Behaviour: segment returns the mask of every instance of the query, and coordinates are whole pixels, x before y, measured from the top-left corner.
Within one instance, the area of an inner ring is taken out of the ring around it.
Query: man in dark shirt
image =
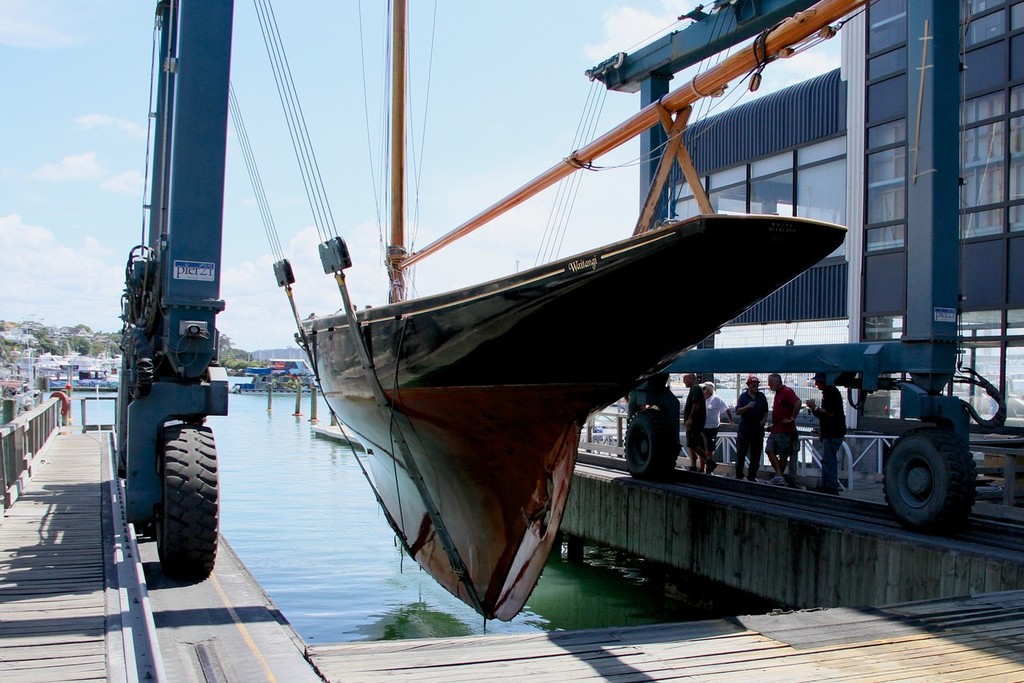
[[[839,490],[838,473],[838,453],[842,446],[846,433],[845,415],[842,398],[837,388],[827,384],[825,373],[816,373],[814,377],[815,386],[822,392],[822,403],[819,408],[813,399],[808,399],[807,405],[811,413],[819,419],[820,436],[823,446],[823,454],[821,460],[821,478],[818,491],[823,493],[838,494]]]
[[[705,441],[703,431],[706,419],[706,407],[703,389],[701,385],[696,383],[696,376],[690,372],[683,375],[683,382],[689,391],[684,405],[683,416],[687,445],[690,452],[691,470],[712,473],[717,464],[709,454]],[[698,458],[701,463],[698,467]]]
[[[751,482],[756,481],[758,469],[761,461],[768,404],[764,393],[759,390],[759,379],[754,375],[750,375],[746,382],[747,390],[738,397],[735,411],[739,418],[736,443],[736,479],[744,478],[745,461],[749,460],[746,477]]]

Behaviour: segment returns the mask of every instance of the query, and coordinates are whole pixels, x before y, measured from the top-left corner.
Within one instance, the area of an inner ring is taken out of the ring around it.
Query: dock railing
[[[116,396],[89,393],[72,396],[71,423],[66,425],[62,413],[63,404],[57,397],[51,398],[0,426],[0,494],[5,511],[17,500],[32,473],[34,459],[60,430],[62,426],[80,429],[84,431],[110,430],[114,428],[113,417],[116,413]],[[92,407],[94,420],[89,422],[90,407]],[[109,403],[113,410],[104,410]],[[101,409],[96,410],[97,403]]]
[[[61,402],[53,397],[39,406],[18,416],[11,421],[0,426],[0,490],[2,494],[4,511],[10,507],[19,497],[31,474],[33,459],[59,430],[60,422]]]
[[[853,491],[858,482],[881,481],[884,470],[884,455],[898,437],[877,433],[847,433],[839,457],[839,474],[841,489]],[[583,430],[579,446],[580,450],[598,454],[625,457],[624,443],[626,428],[626,414],[613,406],[590,416]],[[1003,477],[1001,503],[1013,507],[1019,496],[1024,496],[1024,490],[1017,486],[1018,458],[1024,457],[1024,452],[1020,449],[982,446],[972,443],[969,449],[989,461],[994,457],[1002,465],[978,467],[978,475]],[[816,433],[801,431],[800,442],[795,471],[789,471],[799,477],[817,478],[820,474],[822,443]],[[716,459],[722,464],[734,464],[736,460],[736,433],[733,425],[723,425],[716,442]],[[770,468],[762,451],[760,469]],[[681,428],[680,440],[684,443],[685,437]]]

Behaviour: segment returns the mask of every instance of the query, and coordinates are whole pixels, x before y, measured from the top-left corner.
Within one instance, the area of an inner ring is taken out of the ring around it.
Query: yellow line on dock
[[[267,680],[276,683],[277,680],[265,659],[243,623],[234,609],[226,593],[220,584],[215,573],[211,573],[210,579],[232,619],[250,650],[255,656],[266,673]]]

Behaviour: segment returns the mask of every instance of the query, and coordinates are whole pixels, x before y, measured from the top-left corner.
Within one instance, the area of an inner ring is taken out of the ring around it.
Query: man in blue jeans
[[[811,413],[819,419],[820,436],[823,446],[823,454],[821,460],[821,479],[817,491],[834,495],[839,494],[838,469],[838,453],[842,446],[846,433],[845,417],[842,398],[837,388],[827,384],[825,373],[816,373],[814,377],[815,386],[822,392],[822,402],[820,408],[812,398],[805,402]]]

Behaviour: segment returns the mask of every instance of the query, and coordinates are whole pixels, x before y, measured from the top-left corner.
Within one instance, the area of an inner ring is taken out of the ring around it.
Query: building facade
[[[906,332],[908,306],[921,284],[908,275],[908,186],[915,168],[915,136],[920,129],[908,75],[921,65],[910,63],[908,0],[876,0],[843,27],[843,68],[696,123],[687,130],[689,148],[715,211],[764,213],[818,218],[846,225],[850,230],[844,247],[736,320],[716,336],[718,348],[900,340]],[[947,85],[960,91],[961,127],[958,146],[960,160],[959,261],[934,277],[958,279],[958,332],[963,367],[974,369],[1006,396],[1008,413],[1004,432],[1024,432],[1024,3],[1010,0],[966,0],[961,3],[961,78]],[[900,417],[898,392],[877,392],[861,411],[861,426],[872,426],[872,420]],[[979,385],[954,381],[948,391],[969,401],[983,418],[994,414],[994,403]],[[680,218],[699,212],[684,181],[676,186],[673,209]],[[724,254],[723,277],[750,277],[771,264],[730,264]]]

